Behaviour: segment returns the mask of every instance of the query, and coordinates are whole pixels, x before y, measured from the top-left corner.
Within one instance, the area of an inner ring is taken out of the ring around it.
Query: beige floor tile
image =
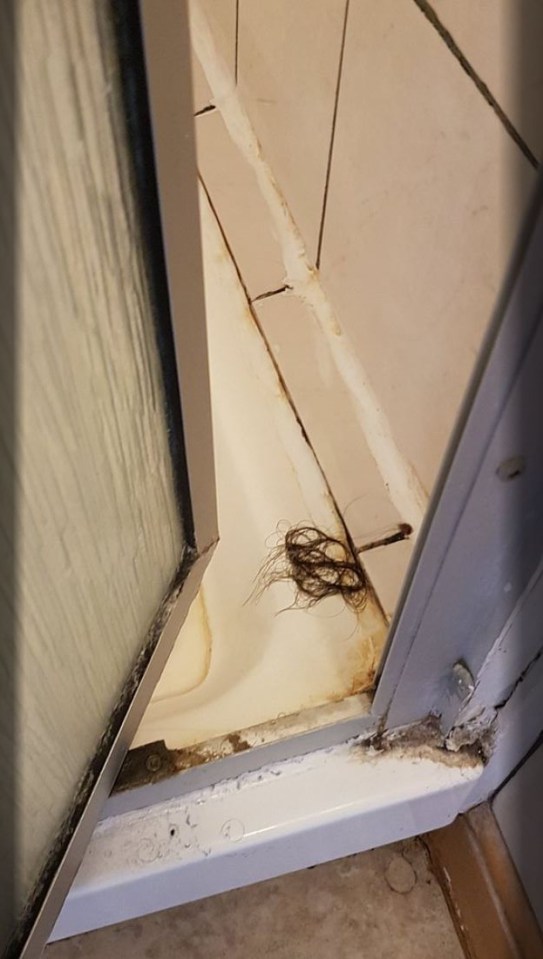
[[[254,955],[276,959],[429,959],[463,959],[463,954],[439,886],[429,869],[424,849],[416,839],[337,861],[229,893],[50,945],[46,950],[44,959],[110,959],[170,959],[177,956],[189,959],[253,959]]]
[[[240,0],[239,29],[239,83],[242,100],[279,186],[304,239],[310,259],[314,262],[316,255],[332,126],[345,7],[345,0],[248,0]]]
[[[402,521],[391,501],[381,476],[364,438],[348,392],[337,371],[324,337],[310,311],[298,297],[287,293],[261,300],[254,304],[257,316],[302,423],[356,544],[362,545],[390,532]],[[381,601],[392,610],[399,591],[413,545],[405,541],[389,558],[382,557],[391,547],[365,553],[363,561]]]
[[[478,75],[482,79],[534,154],[540,159],[543,155],[543,113],[542,109],[543,91],[543,6],[540,0],[446,0],[432,0],[432,6]]]
[[[526,191],[533,180],[532,169],[474,85],[412,0],[360,0],[350,8],[325,230],[321,276],[341,323],[349,336],[382,403],[398,445],[427,490],[431,489],[500,286],[508,255],[515,238]]]
[[[220,113],[216,110],[196,118],[196,135],[198,168],[247,289],[251,298],[282,286],[284,282],[284,265],[279,245],[273,233],[268,208],[258,186],[254,172],[245,160],[231,139]]]
[[[236,47],[236,0],[195,0],[200,3],[208,22],[219,52],[233,75],[235,71]],[[212,94],[198,59],[193,53],[192,59],[194,112],[200,111],[212,103]]]

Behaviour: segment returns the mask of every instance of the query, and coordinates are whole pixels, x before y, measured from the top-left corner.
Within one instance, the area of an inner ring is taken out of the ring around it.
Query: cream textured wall
[[[22,893],[27,894],[107,722],[110,713],[183,554],[183,538],[175,502],[160,372],[141,246],[130,187],[115,58],[105,1],[99,0],[24,0],[19,6],[20,175],[18,189],[20,232],[18,258],[19,309],[17,450],[11,450],[18,500],[18,595],[4,600],[17,603],[18,649],[20,880]]]

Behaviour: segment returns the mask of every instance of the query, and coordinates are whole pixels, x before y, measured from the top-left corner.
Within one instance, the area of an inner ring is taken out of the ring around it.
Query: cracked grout
[[[303,439],[311,453],[321,475],[340,526],[353,555],[359,555],[355,544],[343,510],[339,504],[322,463],[315,449],[296,405],[294,399],[264,331],[250,297],[238,263],[227,237],[221,220],[202,176],[198,173],[198,179],[206,197],[240,284],[244,292],[250,314],[278,379],[281,389],[299,428]],[[384,622],[388,622],[386,611],[368,571],[364,568],[368,586],[368,592],[382,615]],[[409,524],[399,524],[400,539],[407,538],[406,530],[413,531]],[[270,295],[293,289],[287,285],[279,291],[272,291]],[[396,533],[393,540],[396,541],[398,534]],[[371,544],[364,549],[373,548]],[[377,545],[388,545],[383,542]]]
[[[454,39],[452,35],[439,18],[428,0],[413,0],[420,11],[438,34],[464,71],[474,84],[486,102],[494,112],[507,132],[522,152],[535,170],[539,169],[539,162],[514,125],[491,92],[489,88],[472,66]]]
[[[347,31],[347,26],[350,0],[346,0],[342,34],[338,67],[338,71],[332,120],[329,149],[328,154],[323,196],[323,200],[319,230],[315,265],[319,270],[324,234],[324,230],[328,198],[329,185],[330,181],[332,160],[335,138],[340,91]]]
[[[207,114],[216,110],[216,106],[213,104],[208,104],[208,105],[197,111],[193,114],[194,118]]]
[[[276,289],[265,292],[254,297],[251,302],[255,303],[268,298],[288,292],[292,292],[292,287],[288,284],[284,284],[284,285]]]

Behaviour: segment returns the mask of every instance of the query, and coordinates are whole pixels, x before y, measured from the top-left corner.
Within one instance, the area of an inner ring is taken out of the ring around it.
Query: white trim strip
[[[454,819],[480,775],[481,767],[466,764],[428,748],[376,754],[358,740],[285,761],[170,801],[102,821],[96,829],[80,869],[51,937],[53,941],[185,903],[408,837],[446,825]]]

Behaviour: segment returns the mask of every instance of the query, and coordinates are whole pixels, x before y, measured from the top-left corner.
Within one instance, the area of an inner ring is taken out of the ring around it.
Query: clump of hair
[[[258,574],[255,593],[258,598],[264,591],[275,583],[284,582],[294,583],[295,595],[293,607],[307,608],[330,596],[341,596],[348,607],[356,611],[363,609],[368,597],[368,581],[363,568],[352,548],[347,542],[326,533],[313,526],[300,525],[289,528],[273,549]]]

